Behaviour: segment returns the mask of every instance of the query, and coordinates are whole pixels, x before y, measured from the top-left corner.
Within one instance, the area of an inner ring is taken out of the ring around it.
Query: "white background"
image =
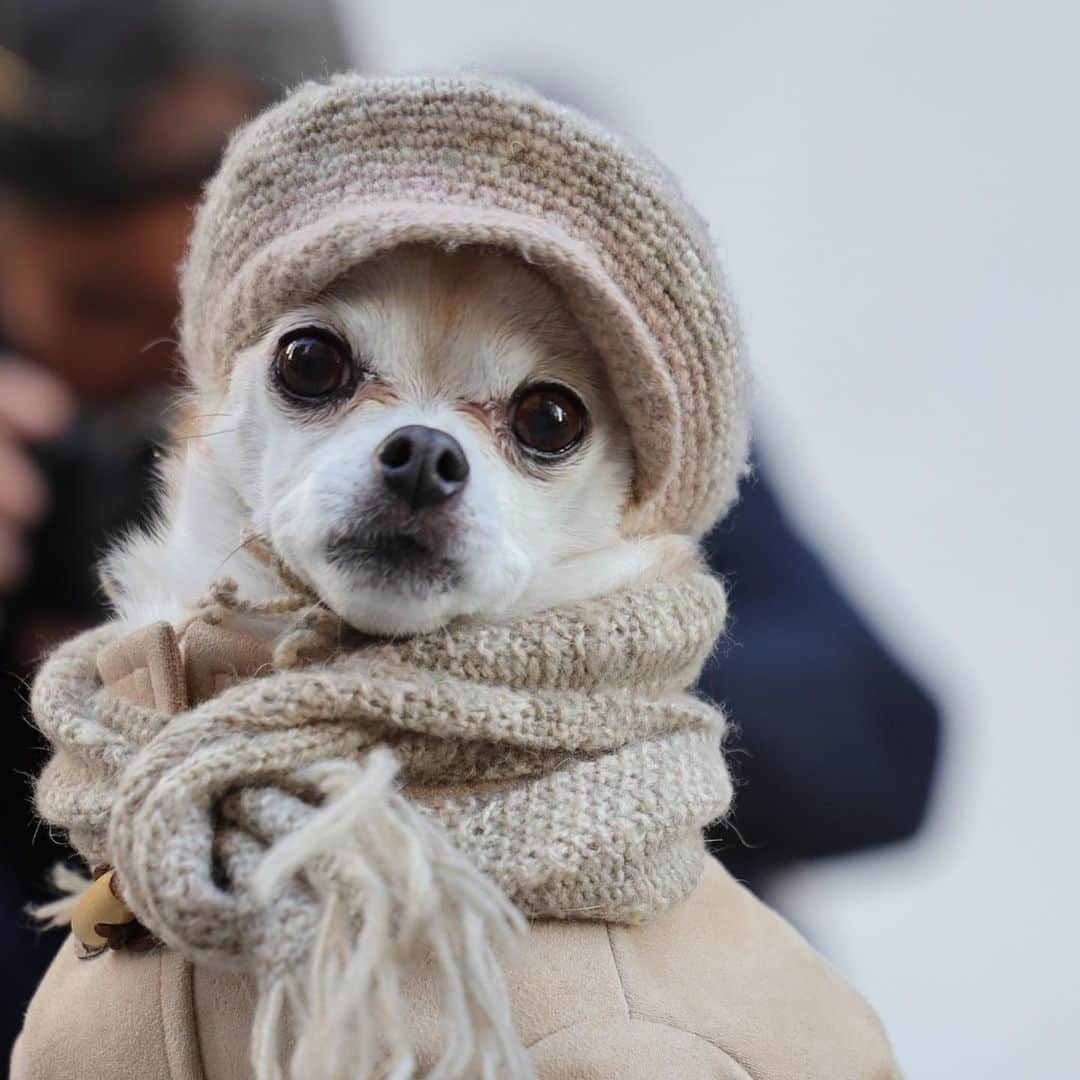
[[[710,222],[742,311],[758,384],[761,427],[792,510],[890,640],[933,682],[949,711],[948,753],[931,824],[906,850],[815,865],[790,880],[782,902],[882,1013],[910,1078],[1065,1078],[1079,1075],[1080,955],[1076,824],[1080,517],[1076,489],[1076,418],[1080,400],[1080,234],[1076,206],[1080,191],[1080,9],[1068,3],[669,0],[648,4],[630,0],[366,0],[361,11],[341,0],[360,56],[381,71],[473,66],[510,72],[562,91],[652,147],[675,171]]]

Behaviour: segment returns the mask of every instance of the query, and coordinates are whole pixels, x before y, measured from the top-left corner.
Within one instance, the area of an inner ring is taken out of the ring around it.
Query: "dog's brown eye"
[[[550,456],[566,453],[580,443],[586,431],[587,410],[578,397],[566,388],[550,385],[529,388],[518,397],[512,412],[512,430],[518,441],[531,453]]]
[[[287,393],[294,397],[314,401],[327,398],[347,386],[351,378],[351,365],[349,351],[344,342],[334,334],[319,328],[313,328],[292,332],[279,343],[274,366],[276,377]]]

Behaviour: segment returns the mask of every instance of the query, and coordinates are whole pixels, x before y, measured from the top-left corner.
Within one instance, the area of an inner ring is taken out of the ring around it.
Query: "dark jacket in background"
[[[699,689],[726,708],[736,732],[729,742],[730,764],[737,782],[733,817],[710,831],[710,847],[732,872],[761,893],[770,873],[797,860],[847,853],[905,839],[918,829],[927,807],[939,746],[940,719],[937,704],[890,652],[838,588],[823,565],[791,528],[761,470],[745,487],[734,511],[706,540],[710,567],[728,580],[732,616],[727,642],[721,643],[703,672]]]
[[[25,910],[27,904],[55,898],[48,885],[50,869],[70,851],[35,822],[32,804],[32,781],[47,760],[46,744],[29,719],[28,696],[34,661],[58,639],[102,621],[107,613],[94,569],[110,538],[141,520],[150,504],[155,447],[151,442],[119,440],[112,418],[83,416],[64,437],[37,455],[51,487],[51,513],[29,538],[32,561],[29,575],[15,592],[0,598],[0,734],[4,774],[0,789],[0,809],[5,827],[0,831],[0,921],[5,968],[0,987],[0,1061],[6,1061],[21,1024],[23,1011],[62,938],[57,932],[41,933]]]

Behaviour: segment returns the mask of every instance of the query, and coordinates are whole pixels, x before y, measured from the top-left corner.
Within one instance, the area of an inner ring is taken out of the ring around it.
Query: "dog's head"
[[[223,405],[232,429],[213,442],[214,459],[250,512],[252,525],[331,608],[359,629],[388,634],[426,631],[460,614],[510,612],[527,600],[555,599],[576,558],[617,548],[632,472],[630,444],[599,359],[555,288],[542,274],[515,257],[487,249],[399,248],[347,276],[315,303],[283,314],[257,344],[237,356]]]

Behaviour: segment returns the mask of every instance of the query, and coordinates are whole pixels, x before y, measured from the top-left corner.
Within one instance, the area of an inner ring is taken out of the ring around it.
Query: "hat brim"
[[[510,251],[541,270],[563,293],[569,307],[604,362],[615,398],[630,432],[635,464],[633,496],[639,519],[645,503],[662,488],[681,455],[677,390],[649,330],[591,249],[557,227],[532,215],[506,210],[418,201],[364,204],[331,214],[277,238],[248,260],[215,304],[216,311],[202,323],[219,331],[215,340],[188,343],[196,354],[186,357],[197,385],[207,376],[225,378],[237,351],[254,343],[283,311],[316,298],[349,270],[403,244],[430,243],[449,249],[477,244]]]

